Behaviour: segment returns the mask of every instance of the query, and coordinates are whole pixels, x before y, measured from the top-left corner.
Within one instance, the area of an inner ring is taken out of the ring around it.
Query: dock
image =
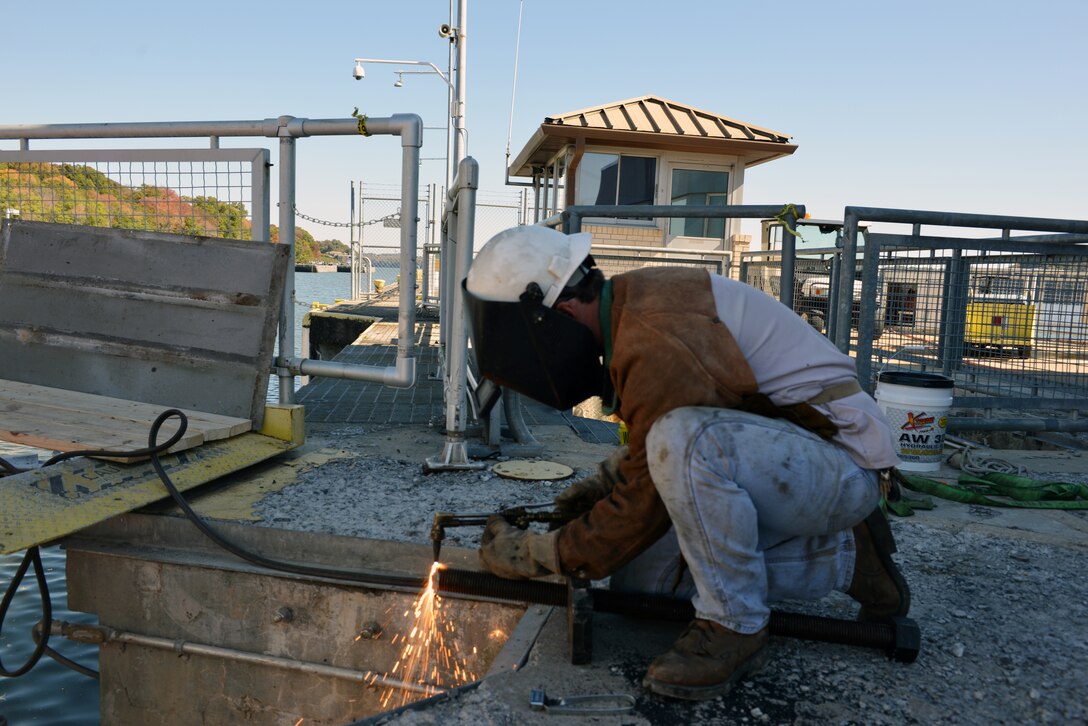
[[[296,393],[305,417],[305,444],[187,492],[196,510],[229,538],[272,557],[318,566],[376,572],[393,584],[362,584],[326,577],[278,573],[240,559],[205,540],[167,499],[66,537],[70,607],[95,614],[118,635],[101,646],[103,720],[228,723],[249,714],[264,723],[554,723],[556,713],[531,708],[530,693],[543,687],[550,699],[601,694],[631,696],[635,707],[620,714],[567,715],[563,722],[630,724],[751,723],[1045,722],[1082,720],[1088,646],[1082,628],[1058,625],[1041,613],[1084,604],[1088,587],[1078,574],[1088,550],[1088,521],[1082,512],[993,509],[939,501],[935,509],[891,522],[900,544],[899,561],[913,589],[912,615],[922,629],[921,651],[916,663],[898,663],[879,650],[788,638],[771,638],[771,664],[728,696],[701,704],[653,697],[639,685],[647,664],[677,637],[685,623],[593,613],[590,662],[574,665],[567,607],[474,596],[445,596],[462,648],[473,648],[473,678],[465,685],[435,694],[413,692],[409,704],[382,700],[404,683],[386,673],[396,658],[397,613],[420,593],[404,583],[424,581],[432,559],[430,533],[435,512],[493,512],[511,506],[549,501],[575,478],[589,474],[617,443],[616,426],[525,402],[525,419],[544,448],[541,459],[569,466],[575,474],[566,480],[527,482],[500,477],[486,459],[479,470],[424,474],[422,463],[441,450],[444,438],[437,321],[423,311],[415,323],[419,375],[411,389],[392,389],[374,383],[314,378]],[[332,307],[315,315],[358,317],[365,327],[333,360],[387,366],[396,355],[396,298],[389,296],[378,302]],[[1037,471],[1084,479],[1088,457],[1083,451],[989,451]],[[479,528],[449,529],[440,560],[450,568],[475,572]],[[783,609],[824,617],[851,618],[856,606],[837,592],[819,603],[784,603]],[[945,466],[937,476],[953,480],[959,472]]]

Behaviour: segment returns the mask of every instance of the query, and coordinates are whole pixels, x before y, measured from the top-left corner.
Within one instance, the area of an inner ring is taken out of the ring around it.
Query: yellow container
[[[996,351],[1009,351],[1025,358],[1030,357],[1031,349],[1031,336],[1034,317],[1034,306],[1021,301],[1009,300],[978,300],[968,303],[966,313],[965,342],[968,353],[982,349],[990,349]]]

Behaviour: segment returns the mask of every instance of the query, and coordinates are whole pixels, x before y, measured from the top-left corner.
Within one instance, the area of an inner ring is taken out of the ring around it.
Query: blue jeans
[[[668,592],[692,598],[697,617],[713,620],[734,631],[749,634],[760,631],[769,621],[768,602],[783,599],[818,599],[849,586],[853,573],[855,557],[852,528],[874,510],[880,498],[877,472],[859,467],[844,450],[789,422],[728,409],[692,407],[673,410],[655,422],[647,438],[647,457],[652,478],[674,525],[662,539],[612,575],[611,588],[625,591]],[[682,572],[681,555],[688,571]]]

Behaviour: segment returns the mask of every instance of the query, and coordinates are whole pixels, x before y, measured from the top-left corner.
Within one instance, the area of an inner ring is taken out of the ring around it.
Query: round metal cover
[[[534,460],[511,460],[495,464],[492,468],[493,472],[504,478],[527,481],[558,480],[570,477],[573,473],[573,469],[568,466],[554,462]]]

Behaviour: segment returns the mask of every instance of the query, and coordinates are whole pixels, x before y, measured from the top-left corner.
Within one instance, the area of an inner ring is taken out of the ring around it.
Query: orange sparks
[[[404,641],[399,660],[385,676],[392,677],[394,673],[402,683],[417,687],[410,689],[388,684],[379,699],[383,709],[405,705],[411,701],[430,696],[476,679],[476,675],[467,669],[463,658],[459,656],[459,645],[451,638],[455,627],[444,615],[441,605],[442,601],[436,590],[436,574],[444,566],[435,561],[431,569],[426,587],[410,608],[404,612],[404,618],[412,618],[412,625],[407,635],[397,634],[391,642]],[[447,643],[447,633],[451,639]]]

